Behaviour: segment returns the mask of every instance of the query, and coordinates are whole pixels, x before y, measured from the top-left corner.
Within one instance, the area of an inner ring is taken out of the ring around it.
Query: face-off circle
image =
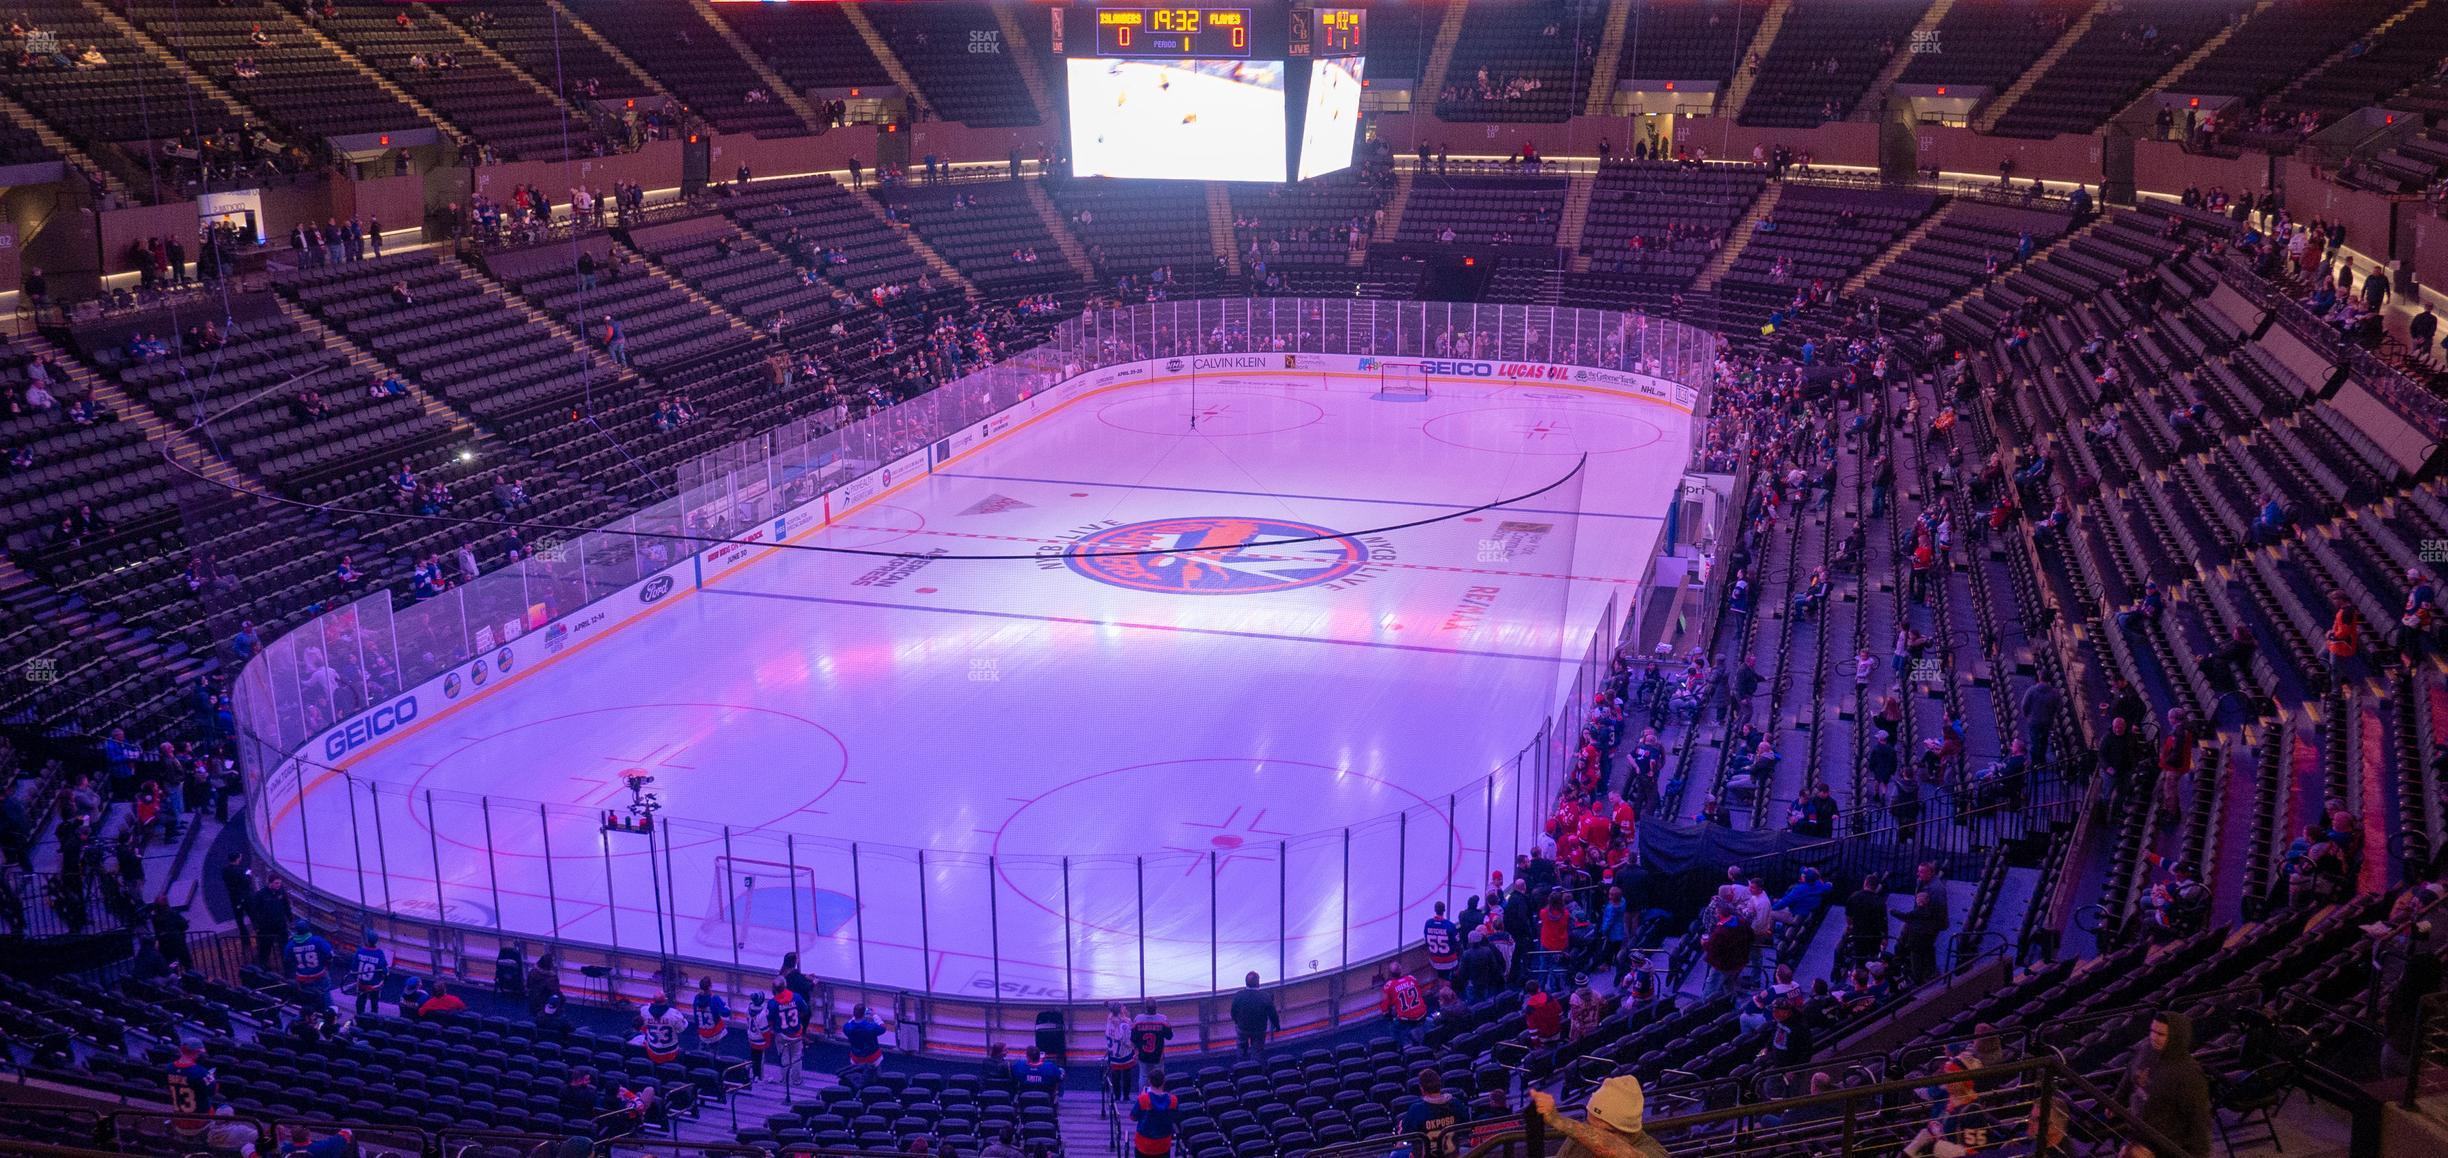
[[[1415,874],[1397,897],[1390,863],[1352,906],[1347,918],[1356,930],[1395,921],[1444,896],[1446,875],[1460,873],[1463,839],[1440,801],[1368,772],[1311,761],[1246,757],[1166,759],[1105,770],[1064,782],[1024,801],[994,833],[995,871],[1018,899],[1077,928],[1135,937],[1144,934],[1150,942],[1206,944],[1211,934],[1205,924],[1211,878],[1227,904],[1250,904],[1260,897],[1271,915],[1285,871],[1306,874],[1342,855],[1344,832],[1359,831],[1363,857],[1395,856],[1389,815],[1406,811]],[[1085,826],[1110,813],[1117,801],[1129,801],[1133,852],[1077,852]],[[1220,935],[1219,944],[1256,945],[1274,941],[1270,930],[1256,935]],[[1220,782],[1247,794],[1218,796]],[[1296,911],[1287,918],[1299,930],[1306,918]]]
[[[1271,593],[1314,586],[1346,577],[1366,566],[1371,556],[1366,545],[1319,525],[1267,517],[1191,516],[1136,522],[1100,530],[1075,540],[1062,559],[1072,572],[1107,585],[1164,594],[1231,595]],[[1099,553],[1159,550],[1172,553],[1139,555]]]
[[[1115,428],[1141,434],[1213,437],[1277,434],[1322,422],[1325,412],[1313,402],[1270,394],[1204,390],[1197,392],[1177,391],[1124,397],[1097,410],[1098,421]]]

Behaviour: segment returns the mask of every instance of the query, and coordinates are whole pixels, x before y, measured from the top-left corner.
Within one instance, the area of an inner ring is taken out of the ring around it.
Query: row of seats
[[[206,6],[163,0],[135,0],[127,6],[128,16],[192,67],[235,94],[300,140],[317,141],[332,135],[405,131],[426,125],[426,118],[376,85],[353,63],[325,50],[296,18],[269,0],[235,0],[228,4]],[[241,75],[236,65],[251,60],[254,75]]]
[[[1991,205],[1976,201],[1958,200],[1943,211],[1943,218],[1924,236],[1893,256],[1891,263],[1864,283],[1862,293],[1903,317],[1922,316],[1961,295],[1991,275],[1989,271],[2014,266],[2020,259],[2017,252],[2026,239],[2036,251],[2064,233],[2072,221],[2063,213]]]
[[[2090,27],[1996,122],[1993,131],[2004,136],[2037,137],[2092,131],[2215,34],[2245,8],[2231,0],[2129,0],[2112,10],[2095,13]]]
[[[1041,117],[1019,70],[1019,47],[1005,42],[995,11],[988,3],[945,3],[881,5],[866,9],[878,32],[909,72],[923,94],[928,116],[984,127],[1038,125]]]
[[[768,136],[797,135],[808,128],[773,92],[752,101],[750,93],[763,91],[755,70],[688,0],[573,0],[567,7],[720,131]]]
[[[1933,29],[1930,42],[1905,47],[1913,55],[1899,77],[1900,84],[1984,85],[1999,93],[2010,86],[2092,5],[2074,0],[1957,0]]]
[[[2398,0],[2277,0],[2256,8],[2250,18],[2222,44],[2168,84],[2171,91],[2188,94],[2233,96],[2255,103],[2363,35],[2403,6]]]
[[[1561,122],[1580,113],[1587,98],[1590,70],[1608,7],[1585,0],[1531,0],[1498,5],[1475,5],[1467,8],[1445,77],[1445,93],[1436,94],[1437,115],[1450,121]]]
[[[316,21],[316,26],[440,115],[493,149],[501,160],[559,160],[590,155],[591,134],[588,119],[493,60],[470,35],[439,15],[399,25],[390,11],[344,7],[334,16]],[[434,63],[443,56],[452,62],[447,70]]]
[[[1449,230],[1452,242],[1468,245],[1554,245],[1568,184],[1562,177],[1457,177],[1423,179],[1414,185],[1396,241],[1411,243],[1443,242]]]
[[[1626,29],[1617,75],[1623,80],[1697,80],[1730,81],[1752,42],[1769,6],[1761,0],[1634,0]]]
[[[1894,54],[1902,50],[1909,33],[1930,5],[1924,0],[1795,0],[1759,68],[1739,118],[1742,124],[1781,127],[1808,127],[1846,118]]]
[[[2329,120],[2387,100],[2417,82],[2434,76],[2438,63],[2438,45],[2448,41],[2448,10],[2427,4],[2408,13],[2385,31],[2363,37],[2361,51],[2351,51],[2321,68],[2300,77],[2271,103],[2283,113],[2311,112]]]

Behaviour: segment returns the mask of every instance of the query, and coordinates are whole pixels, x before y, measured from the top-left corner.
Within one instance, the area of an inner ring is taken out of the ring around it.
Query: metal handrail
[[[2060,1088],[2070,1089],[2095,1112],[2116,1120],[2119,1130],[2149,1146],[2154,1153],[2180,1154],[2186,1151],[2148,1123],[2138,1119],[2057,1057],[2045,1057],[1984,1069],[1982,1079],[1997,1086],[2010,1085],[2029,1075],[2037,1079],[2035,1102],[2046,1104]],[[1917,1097],[1927,1079],[1905,1079],[1824,1094],[1804,1096],[1772,1103],[1789,1116],[1796,1111],[1827,1107],[1846,1111],[1843,1125],[1848,1143],[1841,1152],[1853,1152],[1850,1143],[1856,1115],[1865,1103],[1875,1104],[1897,1095]],[[1746,1104],[1652,1120],[1677,1134],[1689,1134],[1711,1126],[1732,1125],[1742,1130],[1762,1115],[1763,1104]],[[1520,1129],[1504,1131],[1474,1144],[1461,1158],[1495,1158],[1500,1148],[1544,1139],[1543,1123],[1531,1120]],[[1534,1158],[1544,1147],[1533,1145],[1528,1151]]]

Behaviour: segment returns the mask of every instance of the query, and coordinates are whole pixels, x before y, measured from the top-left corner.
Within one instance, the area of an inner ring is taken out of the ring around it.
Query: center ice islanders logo
[[[1368,565],[1372,554],[1365,544],[1318,525],[1272,518],[1218,517],[1179,517],[1105,527],[1071,541],[1062,560],[1076,574],[1114,586],[1169,594],[1230,595],[1276,592],[1319,585],[1350,577]],[[1131,551],[1167,551],[1173,554],[1110,554]]]

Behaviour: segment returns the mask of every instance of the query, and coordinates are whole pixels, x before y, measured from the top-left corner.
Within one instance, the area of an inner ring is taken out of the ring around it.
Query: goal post
[[[1379,366],[1380,382],[1379,397],[1425,399],[1432,395],[1427,374],[1422,365],[1416,362],[1382,362]]]
[[[830,933],[827,923],[815,869],[808,865],[795,865],[717,855],[712,864],[711,902],[707,911],[707,932],[744,950],[795,948],[816,937]]]

